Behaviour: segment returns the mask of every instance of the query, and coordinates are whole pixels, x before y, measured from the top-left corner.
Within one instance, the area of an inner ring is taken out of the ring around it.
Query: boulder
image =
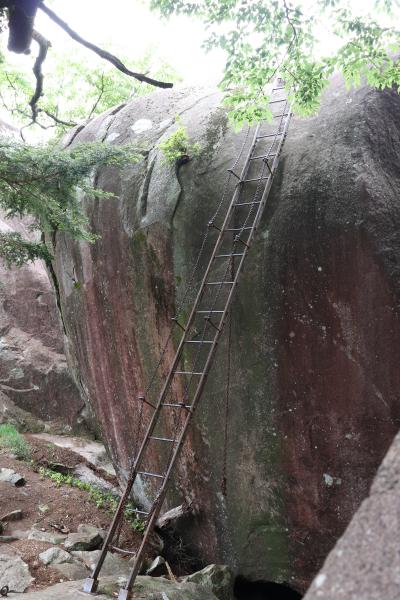
[[[57,308],[57,299],[43,261],[36,261],[18,268],[8,268],[4,262],[0,260],[0,331],[1,339],[0,362],[0,422],[11,422],[24,431],[42,431],[44,426],[44,421],[61,421],[68,426],[81,429],[85,416],[84,403],[69,371],[64,353],[63,328]],[[36,235],[30,228],[30,219],[9,218],[4,211],[0,211],[0,232],[17,232],[29,239],[35,239]],[[0,139],[14,139],[18,137],[18,131],[1,120],[0,125]]]
[[[103,564],[101,572],[103,577],[112,576],[128,576],[131,569],[131,566],[128,560],[121,557],[116,554],[108,553]],[[92,572],[97,563],[101,553],[100,549],[95,551],[73,551],[72,554],[75,559],[80,560]]]
[[[192,583],[173,583],[165,579],[139,576],[134,587],[134,597],[141,600],[162,600],[217,600],[213,594]],[[24,600],[76,600],[82,589],[82,581],[77,582],[73,581],[59,584],[37,592],[31,592],[24,595]],[[96,600],[106,600],[116,597],[120,588],[124,583],[124,579],[112,577],[101,579],[98,594],[96,594]]]
[[[212,564],[199,571],[188,576],[183,579],[184,582],[191,582],[196,584],[203,589],[213,593],[219,600],[232,600],[233,594],[234,577],[230,568],[225,565],[218,565]]]
[[[148,567],[146,571],[146,575],[147,575],[155,577],[164,576],[168,574],[168,571],[166,566],[166,562],[164,558],[160,556],[157,556],[151,563],[149,567]]]
[[[64,563],[58,564],[58,563],[52,565],[54,569],[58,571],[60,575],[67,579],[75,581],[79,581],[83,580],[88,576],[89,572],[87,568],[81,563]]]
[[[35,540],[40,542],[44,542],[55,545],[62,544],[66,541],[66,536],[64,535],[41,531],[33,527],[28,534],[28,540]]]
[[[25,485],[25,481],[24,477],[19,474],[12,469],[8,468],[1,468],[0,471],[0,481],[11,483],[17,487],[21,487]]]
[[[6,423],[14,425],[18,431],[25,432],[42,432],[45,428],[45,422],[36,417],[31,413],[17,406],[7,395],[0,391],[0,424]]]
[[[22,510],[18,509],[7,513],[0,517],[0,521],[3,522],[8,522],[21,520],[23,518],[23,514]]]
[[[364,501],[354,516],[345,532],[328,556],[322,568],[303,600],[396,600],[399,596],[400,576],[398,563],[399,557],[400,522],[399,500],[400,490],[400,434],[398,434],[384,459],[371,488],[369,495]]]
[[[227,457],[220,445],[226,419],[222,394],[227,382],[227,348],[223,339],[173,482],[166,509],[190,501],[195,517],[180,530],[184,543],[205,565],[214,562],[231,565],[250,580],[289,581],[296,589],[305,590],[366,495],[375,472],[400,425],[398,349],[400,345],[400,178],[398,163],[400,148],[400,98],[395,90],[374,91],[367,87],[349,91],[337,76],[325,92],[320,112],[310,118],[293,118],[271,194],[241,277],[232,311],[231,360],[231,407],[228,419]],[[74,131],[65,144],[105,139],[114,144],[139,144],[144,151],[140,161],[122,171],[109,167],[98,170],[96,184],[117,196],[114,201],[83,200],[87,216],[99,239],[94,245],[73,241],[58,231],[54,249],[54,268],[59,287],[61,315],[66,328],[71,365],[79,375],[88,403],[94,408],[121,479],[126,475],[138,424],[139,403],[134,400],[148,384],[201,247],[206,226],[217,207],[226,182],[226,171],[234,162],[243,144],[248,149],[253,131],[235,132],[229,124],[217,90],[177,89],[145,96],[96,118],[78,132]],[[190,138],[201,145],[200,155],[178,168],[166,164],[158,145],[175,131],[175,116],[179,113]],[[179,329],[173,329],[159,373],[166,371],[175,351]],[[135,492],[140,506],[148,507],[152,489],[138,478]],[[210,231],[195,280],[204,272],[217,231]],[[148,468],[155,472],[164,465],[156,443],[148,458]],[[191,364],[191,348],[184,351],[185,364]],[[143,421],[147,423],[152,410],[145,406]],[[229,195],[237,184],[232,176],[228,183]],[[155,390],[162,386],[162,376],[156,376]],[[227,473],[226,495],[221,481]],[[184,306],[182,320],[190,307]]]
[[[32,582],[33,579],[29,571],[28,565],[18,556],[0,554],[0,589],[4,586],[8,586],[9,590],[15,592],[23,593]]]
[[[58,547],[52,547],[39,554],[39,560],[46,565],[51,565],[67,563],[72,563],[74,559],[69,553],[62,549]]]
[[[72,533],[68,535],[64,542],[65,549],[71,552],[74,551],[86,551],[97,550],[102,544],[104,535],[103,531],[95,527],[88,525],[79,525],[77,533]]]

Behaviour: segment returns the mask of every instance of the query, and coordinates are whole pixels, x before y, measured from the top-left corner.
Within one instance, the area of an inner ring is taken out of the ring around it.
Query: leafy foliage
[[[163,153],[167,162],[173,165],[178,163],[184,159],[189,160],[190,158],[198,155],[200,151],[200,144],[197,142],[192,144],[185,128],[181,123],[177,130],[166,139],[159,144],[158,146]],[[175,120],[180,123],[179,119]]]
[[[32,228],[48,233],[53,233],[58,230],[64,231],[74,238],[94,242],[97,236],[89,231],[88,221],[81,204],[82,194],[101,199],[110,198],[110,194],[96,188],[93,182],[93,176],[96,169],[106,165],[120,168],[139,157],[131,148],[124,148],[98,143],[78,145],[71,149],[63,150],[56,147],[46,146],[36,148],[3,139],[0,143],[0,205],[8,217],[20,217],[29,216],[33,218]],[[0,256],[4,257],[7,263],[19,266],[28,260],[38,258],[49,259],[50,255],[44,243],[36,243],[25,240],[18,234],[3,232],[0,237]]]
[[[51,129],[58,139],[72,126],[86,121],[110,108],[154,91],[153,87],[126,76],[104,61],[99,60],[88,63],[86,53],[77,48],[73,56],[62,53],[52,53],[47,60],[47,71],[45,81],[46,89],[38,104],[38,121],[42,129]],[[3,105],[21,125],[28,122],[32,116],[28,105],[35,86],[35,80],[32,74],[4,62],[0,67],[0,101]],[[157,58],[153,52],[148,51],[142,58],[136,61],[132,68],[140,72],[152,72],[156,78],[174,81],[180,80],[177,74],[165,61]]]
[[[13,453],[20,459],[24,460],[28,460],[30,456],[30,449],[29,445],[23,436],[17,430],[14,425],[8,424],[2,424],[0,427],[0,448],[6,449]]]
[[[231,110],[232,119],[240,126],[246,121],[254,121],[268,116],[266,106],[269,93],[268,85],[278,74],[283,77],[296,111],[301,114],[310,114],[318,109],[321,94],[334,70],[338,70],[343,74],[348,85],[358,86],[363,78],[371,85],[380,89],[400,84],[400,67],[392,53],[398,51],[400,36],[399,30],[384,23],[390,16],[394,23],[399,4],[388,0],[376,0],[374,17],[355,13],[345,0],[317,0],[312,9],[303,2],[298,1],[274,0],[268,3],[263,0],[199,0],[192,2],[181,0],[150,0],[151,7],[158,10],[166,17],[176,14],[192,15],[202,19],[209,31],[209,36],[205,44],[206,48],[219,47],[226,51],[227,59],[222,87],[227,92],[226,101]],[[325,57],[321,50],[322,38],[329,40],[334,49]]]
[[[8,233],[0,233],[0,257],[4,260],[8,267],[15,266],[19,267],[29,262],[39,258],[44,260],[47,262],[51,260],[52,256],[46,246],[42,243],[31,242],[22,238],[21,234],[14,232]]]

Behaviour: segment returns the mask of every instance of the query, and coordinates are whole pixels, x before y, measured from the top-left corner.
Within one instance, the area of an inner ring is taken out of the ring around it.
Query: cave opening
[[[301,600],[303,595],[289,586],[287,585],[274,582],[261,580],[253,581],[249,580],[240,575],[236,577],[234,587],[234,596],[236,600]]]

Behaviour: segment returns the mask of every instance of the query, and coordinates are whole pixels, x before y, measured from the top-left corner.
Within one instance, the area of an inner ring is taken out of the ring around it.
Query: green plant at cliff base
[[[99,508],[107,510],[110,514],[114,514],[118,506],[119,498],[111,492],[105,492],[96,486],[86,483],[71,475],[66,475],[40,466],[39,471],[41,478],[48,478],[59,487],[62,485],[67,485],[84,491],[89,494],[89,499]],[[125,516],[128,523],[134,531],[143,532],[145,527],[145,523],[136,517],[132,503],[128,503],[125,510]]]
[[[166,162],[172,165],[178,165],[188,161],[191,158],[197,156],[200,152],[201,148],[199,142],[191,143],[185,127],[177,116],[176,121],[179,125],[178,129],[158,145],[159,148],[164,155]]]
[[[7,217],[31,217],[31,230],[43,233],[52,235],[57,231],[62,231],[76,239],[94,242],[98,237],[90,231],[87,217],[82,206],[83,195],[96,199],[110,199],[113,195],[97,188],[94,183],[96,170],[104,166],[121,168],[139,158],[138,152],[129,147],[119,147],[101,143],[91,143],[81,144],[65,150],[50,146],[33,147],[8,140],[0,140],[0,208],[4,210]],[[9,265],[19,266],[25,262],[40,258],[50,262],[52,256],[44,241],[32,241],[15,232],[3,231],[0,235],[0,256]]]
[[[0,427],[0,448],[6,449],[13,453],[20,459],[25,460],[29,460],[30,456],[30,449],[29,445],[23,436],[17,430],[14,425],[8,424],[2,424]]]

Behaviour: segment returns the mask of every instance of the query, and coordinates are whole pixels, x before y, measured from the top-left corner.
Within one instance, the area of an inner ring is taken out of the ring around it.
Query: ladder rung
[[[212,344],[215,342],[212,340],[185,340],[185,343],[202,344]]]
[[[257,178],[252,178],[244,180],[242,180],[242,183],[254,182],[258,182],[269,179],[270,177],[270,175],[266,175],[268,176],[265,176]]]
[[[250,230],[253,228],[251,227],[244,227],[240,228],[229,228],[224,231],[236,232],[239,231],[241,232],[246,230]]]
[[[128,512],[131,513],[139,514],[147,516],[151,513],[137,509],[128,509]]]
[[[281,90],[283,90],[286,88],[283,86],[279,87],[277,87],[272,89],[272,93],[273,92]]]
[[[270,101],[268,104],[274,104],[282,102],[286,102],[287,100],[286,98],[282,98],[284,99]],[[280,88],[278,89],[282,89],[284,88]]]
[[[225,258],[237,256],[243,256],[243,253],[233,253],[229,254],[225,254],[217,255],[213,258]],[[240,231],[239,229],[238,231]]]
[[[199,376],[203,375],[203,372],[199,372],[181,371],[174,371],[174,374],[189,375],[195,375]]]
[[[191,405],[184,404],[180,403],[162,403],[161,406],[166,407],[180,408],[191,409]]]
[[[262,202],[260,201],[256,201],[254,202],[249,202],[237,203],[233,206],[243,206],[250,205],[259,204]]]
[[[250,158],[250,160],[254,160],[261,159],[267,160],[276,156],[276,153],[271,153],[267,155],[260,155],[253,157]]]
[[[210,314],[217,313],[221,314],[225,311],[221,310],[198,310],[195,312],[202,314]]]
[[[279,115],[273,115],[273,118],[277,118],[286,117],[290,115],[290,113],[283,113]]]
[[[221,281],[217,282],[206,282],[206,285],[216,285],[227,284],[232,285],[236,282],[230,281]]]
[[[151,440],[166,442],[174,443],[178,440],[175,440],[171,438],[166,438],[154,436],[150,436],[149,440],[150,439],[153,439]],[[148,514],[147,512],[146,514]]]
[[[285,132],[281,131],[283,132],[276,132],[272,134],[265,134],[257,137],[258,140],[261,139],[269,138],[279,136],[277,135],[281,135]]]
[[[164,475],[162,475],[155,473],[143,471],[144,472],[138,471],[138,474],[144,476],[153,477],[155,478],[164,479]]]

